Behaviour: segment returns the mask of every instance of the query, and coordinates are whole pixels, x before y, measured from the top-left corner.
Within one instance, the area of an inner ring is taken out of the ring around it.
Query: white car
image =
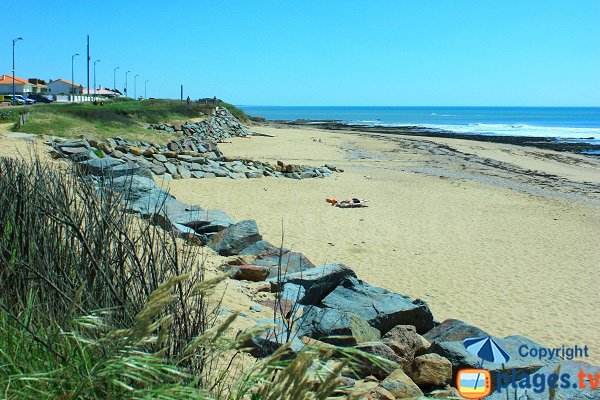
[[[34,100],[21,95],[15,95],[15,98],[23,100],[25,103],[26,104],[34,104],[38,102]]]

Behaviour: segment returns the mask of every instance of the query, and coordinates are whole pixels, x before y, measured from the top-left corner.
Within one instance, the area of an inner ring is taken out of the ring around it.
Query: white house
[[[48,83],[48,94],[53,95],[70,94],[74,91],[77,95],[83,94],[83,86],[79,84],[74,84],[69,81],[59,78]]]

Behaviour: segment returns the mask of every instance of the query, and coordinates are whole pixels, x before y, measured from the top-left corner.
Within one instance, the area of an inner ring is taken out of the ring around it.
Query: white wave
[[[478,124],[460,125],[422,124],[421,126],[428,128],[467,134],[482,134],[510,136],[550,137],[564,139],[593,139],[600,140],[600,128],[562,127],[550,127],[515,124]]]

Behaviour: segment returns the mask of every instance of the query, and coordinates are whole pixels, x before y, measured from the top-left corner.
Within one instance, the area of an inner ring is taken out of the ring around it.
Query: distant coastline
[[[287,107],[239,106],[257,121],[270,124],[294,126],[311,126],[331,130],[451,138],[510,144],[562,151],[569,151],[597,157],[600,156],[600,107]]]

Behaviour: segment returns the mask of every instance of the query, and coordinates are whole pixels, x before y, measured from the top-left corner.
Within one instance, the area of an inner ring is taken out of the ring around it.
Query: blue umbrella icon
[[[499,364],[503,364],[510,360],[510,356],[496,343],[492,337],[487,336],[485,337],[480,337],[464,339],[463,344],[468,351],[482,359],[481,365],[483,365],[483,360],[493,363]]]
[[[478,367],[481,368],[484,360],[492,363],[503,364],[510,360],[510,356],[489,336],[481,337],[469,338],[462,340],[466,350],[482,359]],[[475,383],[475,388],[478,386],[479,374]]]

